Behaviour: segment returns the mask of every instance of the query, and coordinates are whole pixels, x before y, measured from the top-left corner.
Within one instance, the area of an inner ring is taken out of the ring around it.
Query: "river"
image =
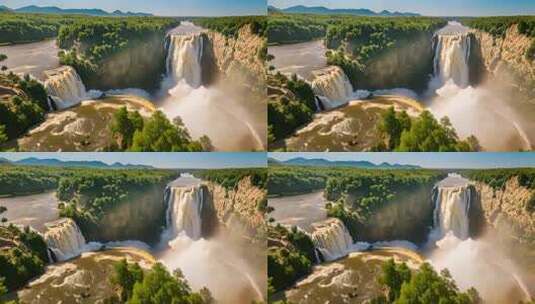
[[[4,46],[0,46],[0,54],[4,54],[7,55],[8,59],[2,62],[0,65],[5,65],[13,72],[17,74],[29,74],[41,80],[45,80],[44,71],[54,69],[60,66],[59,59],[57,55],[60,50],[56,45],[56,39],[32,43],[18,44]]]
[[[59,218],[58,202],[55,192],[47,192],[45,193],[4,198],[0,198],[0,205],[7,208],[7,212],[1,215],[5,217],[12,223],[20,225],[29,226],[41,232],[45,232],[45,223],[54,221]]]
[[[297,226],[306,230],[311,230],[311,224],[327,219],[327,215],[325,205],[326,201],[323,196],[323,191],[300,195],[287,196],[268,199],[268,205],[274,208],[273,212],[269,213],[269,217],[273,218],[277,222],[286,225]]]
[[[309,81],[313,80],[314,76],[312,72],[323,68],[327,67],[327,61],[325,55],[327,49],[324,45],[322,40],[317,40],[315,41],[293,44],[273,46],[269,46],[268,53],[274,55],[275,59],[267,64],[273,65],[278,71],[284,74],[296,74]]]

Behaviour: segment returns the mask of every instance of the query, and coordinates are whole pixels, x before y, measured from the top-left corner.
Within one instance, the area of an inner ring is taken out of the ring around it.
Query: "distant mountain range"
[[[300,166],[330,167],[351,167],[367,169],[418,169],[422,167],[414,165],[392,164],[384,162],[380,164],[375,164],[371,162],[367,161],[332,161],[320,158],[316,159],[309,159],[298,157],[300,158],[295,158],[284,161],[280,161],[273,158],[268,158],[268,163],[274,165],[281,164],[285,165]]]
[[[332,9],[321,6],[310,7],[301,5],[297,5],[299,6],[294,6],[283,9],[280,9],[273,6],[268,6],[268,11],[273,13],[274,12],[280,12],[294,14],[312,14],[333,15],[340,14],[362,16],[372,16],[395,17],[409,17],[422,16],[418,13],[404,12],[393,12],[386,10],[379,12],[375,12],[369,9]]]
[[[58,7],[52,6],[43,7],[32,5],[27,6],[15,9],[11,9],[5,6],[0,6],[0,12],[10,11],[17,13],[29,13],[52,14],[75,14],[97,16],[125,17],[130,16],[153,16],[152,14],[136,12],[123,12],[119,10],[110,13],[105,11],[101,9],[63,9]]]
[[[100,161],[63,161],[56,159],[40,159],[32,157],[15,161],[11,161],[4,158],[0,158],[0,164],[13,164],[17,165],[38,166],[68,167],[81,167],[98,168],[121,169],[151,169],[155,168],[151,166],[141,165],[124,164],[117,162],[111,165],[105,163]]]

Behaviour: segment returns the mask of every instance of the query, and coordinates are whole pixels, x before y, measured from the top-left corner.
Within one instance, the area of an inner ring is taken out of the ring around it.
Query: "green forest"
[[[47,94],[42,84],[27,75],[24,77],[20,77],[11,72],[8,73],[0,72],[0,86],[2,89],[0,92],[6,94],[0,98],[0,144],[18,137],[23,134],[30,128],[44,120],[45,113],[48,111]],[[0,54],[0,62],[3,60]]]
[[[147,152],[192,152],[209,151],[213,149],[210,139],[206,136],[202,136],[198,141],[192,139],[187,129],[179,117],[175,118],[172,124],[162,111],[156,111],[150,118],[145,119],[136,111],[128,111],[126,107],[122,107],[114,113],[110,128],[117,144],[107,148],[107,150],[114,151]]]
[[[386,295],[377,297],[370,302],[373,304],[383,304],[392,303],[396,304],[411,303],[445,303],[468,304],[476,304],[483,303],[478,293],[473,287],[464,292],[460,291],[447,269],[443,270],[440,274],[436,272],[430,264],[426,263],[422,264],[417,270],[412,270],[404,263],[397,264],[392,259],[382,264],[382,274],[378,279],[381,284],[387,288]]]
[[[295,74],[290,78],[280,73],[275,74],[268,74],[267,78],[268,82],[268,142],[271,144],[290,135],[299,127],[311,121],[315,112],[315,99],[313,90],[308,83],[298,78]]]
[[[268,226],[268,237],[270,241],[268,248],[268,297],[291,286],[300,278],[310,273],[312,269],[312,265],[316,262],[313,242],[308,235],[298,229],[294,226],[290,230],[279,224],[275,226],[271,225]]]
[[[442,18],[418,17],[401,17],[391,18],[336,15],[329,15],[271,14],[268,23],[269,45],[293,43],[322,39],[326,47],[332,51],[327,54],[328,65],[337,65],[341,67],[350,80],[354,88],[366,88],[360,85],[367,76],[366,71],[372,61],[391,50],[403,47],[423,38],[430,40],[435,31],[447,24],[447,20]],[[417,82],[409,79],[406,84],[412,84]]]
[[[251,183],[255,186],[262,189],[266,189],[267,183],[267,168],[241,168],[239,169],[217,169],[195,170],[192,171],[193,175],[198,178],[216,183],[220,185],[228,190],[235,190],[239,182],[243,179],[248,177],[251,179]]]
[[[235,16],[231,17],[214,17],[208,18],[204,17],[191,19],[197,25],[214,31],[219,32],[228,37],[232,37],[237,38],[238,33],[241,28],[246,25],[251,26],[252,33],[266,38],[267,22],[267,18],[264,16]]]
[[[213,304],[214,300],[210,292],[207,288],[203,288],[198,292],[193,292],[187,281],[178,268],[172,275],[161,263],[156,263],[151,269],[147,270],[142,269],[137,263],[128,263],[125,258],[115,264],[113,276],[109,280],[120,289],[120,296],[110,299],[105,303],[153,304],[168,303],[195,304]]]
[[[458,135],[447,117],[442,118],[439,123],[429,111],[425,111],[416,118],[411,118],[405,111],[397,112],[391,107],[382,114],[379,124],[379,130],[383,134],[384,140],[372,150],[378,151],[415,152],[426,152],[430,151],[445,152],[478,152],[481,148],[478,141],[475,136],[471,136],[464,140],[459,139]]]
[[[0,296],[5,292],[15,290],[23,286],[31,279],[38,275],[44,273],[44,268],[48,261],[47,245],[42,237],[36,232],[26,227],[22,229],[3,221],[0,225],[0,239],[2,243],[2,247],[0,251]],[[0,214],[4,212],[5,208],[0,207]]]

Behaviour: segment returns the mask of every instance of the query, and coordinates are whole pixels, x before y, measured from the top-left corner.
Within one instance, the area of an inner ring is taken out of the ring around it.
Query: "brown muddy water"
[[[286,298],[289,302],[299,304],[303,303],[312,304],[337,303],[363,303],[383,294],[384,288],[379,284],[377,279],[382,272],[381,266],[386,260],[393,259],[397,262],[406,262],[408,266],[414,269],[418,267],[424,261],[418,254],[403,248],[386,248],[365,252],[360,252],[352,253],[347,257],[336,261],[315,266],[311,275],[300,281],[292,288],[276,296],[278,298]]]
[[[327,63],[325,55],[327,49],[324,45],[322,40],[318,40],[316,41],[293,44],[274,46],[268,46],[268,53],[274,56],[274,59],[267,64],[275,66],[276,70],[284,74],[296,74],[309,81],[311,81],[314,77],[313,72],[320,69],[327,67]]]
[[[45,223],[59,219],[58,202],[55,191],[38,194],[3,198],[0,199],[0,205],[6,207],[7,211],[2,216],[7,218],[9,222],[17,225],[30,226],[40,232],[45,232]]]
[[[88,100],[75,107],[60,111],[47,114],[46,119],[44,122],[31,130],[23,137],[17,140],[17,145],[20,151],[101,151],[113,143],[113,140],[109,124],[116,110],[125,105],[131,111],[135,110],[139,111],[142,116],[149,117],[155,110],[154,106],[149,101],[137,96],[125,95],[118,95],[105,98],[101,100]]]
[[[60,66],[59,59],[57,55],[60,50],[56,45],[56,39],[52,40],[46,40],[40,42],[0,46],[0,54],[5,54],[8,58],[0,64],[7,66],[9,70],[16,74],[29,74],[40,80],[44,80],[45,76],[43,72],[47,70],[54,69]]]
[[[291,196],[287,196],[268,199],[268,206],[274,207],[274,211],[268,214],[268,217],[273,218],[275,221],[284,225],[297,226],[307,231],[311,231],[313,223],[322,221],[327,219],[327,215],[325,205],[327,201],[323,198],[323,192],[316,192],[307,194]]]
[[[367,100],[350,101],[348,105],[326,112],[316,114],[312,122],[295,132],[293,136],[285,140],[284,144],[288,151],[365,151],[370,149],[381,141],[380,133],[377,126],[382,114],[387,109],[392,106],[397,110],[406,110],[410,116],[415,116],[423,111],[423,107],[416,101],[408,97],[389,95],[383,95]]]

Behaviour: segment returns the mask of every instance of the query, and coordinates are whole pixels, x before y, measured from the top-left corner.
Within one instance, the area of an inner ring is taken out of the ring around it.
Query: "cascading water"
[[[184,235],[193,240],[199,240],[202,236],[202,220],[201,216],[204,202],[204,188],[201,186],[194,186],[192,187],[170,187],[166,190],[167,202],[168,206],[166,219],[167,223],[167,229],[165,232],[165,239],[172,241],[178,237]]]
[[[450,174],[447,178],[437,184],[434,190],[435,203],[434,220],[434,228],[429,237],[433,249],[430,256],[430,262],[437,270],[448,269],[460,289],[464,291],[474,286],[486,303],[503,303],[509,300],[515,303],[529,296],[523,288],[524,284],[514,265],[500,249],[496,242],[490,240],[470,238],[470,216],[471,200],[474,189],[470,184],[469,180],[463,178],[457,174]]]
[[[348,102],[353,95],[353,88],[348,78],[342,69],[336,66],[333,66],[315,73],[315,77],[312,83],[312,89],[321,101],[323,108],[328,109],[332,109],[340,106]]]
[[[202,70],[201,63],[204,49],[203,36],[199,34],[193,34],[189,35],[169,35],[168,52],[166,61],[167,73],[167,77],[171,80],[173,85],[177,85],[181,81],[183,81],[193,88],[199,88],[202,84]]]
[[[64,261],[79,255],[83,252],[86,245],[86,241],[79,228],[72,219],[65,218],[54,222],[46,224],[47,230],[44,235],[45,240],[49,249],[51,250],[58,261]]]
[[[352,250],[353,242],[352,238],[344,224],[338,219],[334,218],[325,221],[313,224],[314,231],[311,234],[311,238],[316,248],[322,255],[326,261],[331,261],[342,257],[348,254]]]
[[[466,138],[473,135],[477,138],[482,148],[486,150],[499,151],[505,150],[509,151],[521,149],[531,150],[532,146],[529,139],[517,120],[524,115],[519,113],[511,106],[512,102],[507,100],[508,95],[500,90],[500,84],[494,83],[482,84],[476,87],[471,86],[470,75],[471,58],[474,37],[470,29],[457,22],[450,22],[447,26],[437,32],[432,40],[435,53],[434,60],[434,74],[429,84],[429,89],[426,95],[431,98],[430,110],[437,118],[448,117],[460,138]]]
[[[259,116],[250,109],[251,104],[244,101],[240,95],[232,96],[233,90],[228,88],[239,87],[239,84],[225,83],[225,89],[220,89],[219,82],[225,82],[225,77],[217,78],[218,82],[209,87],[205,87],[203,82],[205,70],[203,60],[207,51],[211,50],[211,45],[207,42],[209,38],[202,28],[197,27],[189,22],[182,22],[180,26],[172,31],[167,37],[165,44],[167,51],[166,63],[167,73],[162,83],[159,95],[161,99],[160,107],[170,120],[180,117],[194,140],[208,135],[215,150],[235,151],[240,150],[263,150],[265,145],[264,138],[259,132],[265,125],[255,123],[260,119],[266,119],[263,115]]]
[[[458,86],[464,88],[469,86],[469,64],[471,48],[471,38],[467,29],[458,23],[451,21],[447,28],[440,31],[435,35],[434,40],[435,44],[434,48],[435,52],[434,61],[434,74],[435,78],[439,79],[442,85],[450,80]]]
[[[83,100],[89,98],[85,87],[80,77],[72,67],[68,66],[64,66],[57,69],[46,71],[45,74],[47,78],[44,85],[49,95],[50,95],[58,109],[64,109],[70,107],[79,103]],[[51,110],[53,107],[50,104]]]
[[[462,240],[466,239],[470,236],[469,225],[469,215],[472,193],[472,188],[465,179],[457,175],[452,174],[445,180],[440,183],[436,188],[436,199],[434,213],[434,225],[442,238],[450,232],[456,237]]]

